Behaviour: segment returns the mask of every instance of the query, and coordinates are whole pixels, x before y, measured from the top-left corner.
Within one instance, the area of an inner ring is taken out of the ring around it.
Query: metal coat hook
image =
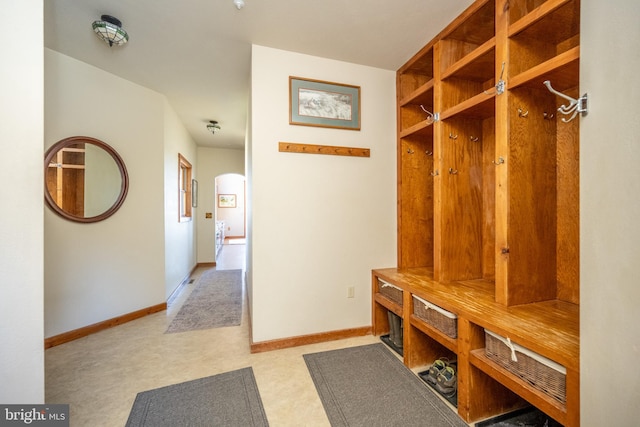
[[[438,170],[434,170],[436,171],[430,173],[430,175],[434,177],[439,175],[439,171]]]
[[[500,77],[497,83],[494,87],[495,92],[497,95],[501,95],[505,90],[506,83],[503,79],[504,72],[505,68],[505,62],[502,63],[502,64]],[[492,93],[490,92],[485,90],[484,93],[488,95]]]
[[[546,120],[552,120],[555,115],[553,113],[549,113],[545,112],[543,114],[543,118]]]
[[[526,118],[528,116],[529,112],[528,109],[525,113],[521,108],[518,108],[518,113],[519,117]]]
[[[431,122],[433,122],[437,121],[437,114],[432,113],[425,109],[423,105],[421,103],[420,107],[424,112],[428,114],[427,120]]]
[[[454,174],[458,174],[458,170],[456,169],[455,171],[453,168],[449,168],[449,174],[456,175]]]
[[[477,142],[479,139],[479,137],[470,136],[470,140],[473,142]]]
[[[493,164],[498,165],[504,164],[505,162],[504,158],[500,156],[500,158],[499,156],[497,163],[494,159],[492,162]]]
[[[575,99],[568,96],[554,89],[551,85],[550,81],[547,80],[542,83],[548,88],[548,90],[552,93],[570,102],[568,105],[563,105],[558,108],[557,111],[565,115],[571,115],[568,119],[562,118],[562,122],[568,123],[576,117],[579,112],[584,116],[588,113],[587,96],[586,92],[581,98]]]
[[[456,140],[458,137],[457,133],[456,135],[453,135],[451,132],[449,135],[450,140],[451,139]]]
[[[407,150],[408,155],[409,154],[414,154],[414,150],[410,148]]]
[[[425,153],[427,156],[431,156],[433,155],[433,151],[430,151],[426,150]]]

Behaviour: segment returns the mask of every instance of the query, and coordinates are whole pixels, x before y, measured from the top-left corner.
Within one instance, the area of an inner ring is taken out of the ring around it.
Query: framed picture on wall
[[[324,81],[305,79],[297,77],[289,77],[290,83],[290,124],[299,125],[335,128],[354,130],[360,130],[360,87]]]
[[[219,194],[218,197],[218,207],[221,208],[235,208],[236,206],[236,195],[234,194]]]

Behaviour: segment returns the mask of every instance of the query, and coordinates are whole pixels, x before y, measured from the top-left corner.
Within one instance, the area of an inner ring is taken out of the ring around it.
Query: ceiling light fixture
[[[221,128],[218,124],[218,122],[214,120],[210,120],[206,127],[212,134],[215,134],[216,130],[220,130]]]
[[[233,2],[238,10],[241,10],[245,5],[245,4],[244,0],[233,0]]]
[[[100,20],[94,21],[92,25],[93,29],[99,37],[112,47],[114,44],[118,46],[127,43],[129,37],[126,31],[120,26],[122,25],[121,21],[116,18],[109,15],[102,15]]]

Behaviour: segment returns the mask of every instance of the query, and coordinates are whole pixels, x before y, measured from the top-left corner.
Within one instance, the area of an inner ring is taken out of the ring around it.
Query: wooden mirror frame
[[[123,203],[128,193],[129,181],[128,174],[124,162],[118,153],[110,146],[104,142],[94,138],[83,136],[75,136],[63,139],[57,142],[46,151],[44,162],[44,192],[46,204],[58,215],[68,220],[81,223],[95,223],[106,219],[113,215],[120,207]],[[47,171],[51,163],[59,150],[78,143],[85,143],[92,144],[106,151],[114,160],[119,170],[121,178],[120,192],[116,200],[112,206],[104,212],[98,215],[90,217],[81,217],[70,213],[61,208],[52,197],[47,186]]]

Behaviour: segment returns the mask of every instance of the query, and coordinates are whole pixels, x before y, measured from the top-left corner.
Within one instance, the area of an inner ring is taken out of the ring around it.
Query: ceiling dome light
[[[129,37],[126,31],[120,26],[122,25],[121,21],[116,18],[109,15],[102,15],[100,20],[93,22],[92,26],[97,35],[111,47],[114,45],[122,45],[128,42]]]
[[[233,2],[238,10],[241,10],[245,5],[245,4],[244,0],[233,0]]]
[[[220,130],[221,128],[218,124],[218,122],[214,120],[210,120],[206,127],[212,134],[215,134],[216,130]]]

